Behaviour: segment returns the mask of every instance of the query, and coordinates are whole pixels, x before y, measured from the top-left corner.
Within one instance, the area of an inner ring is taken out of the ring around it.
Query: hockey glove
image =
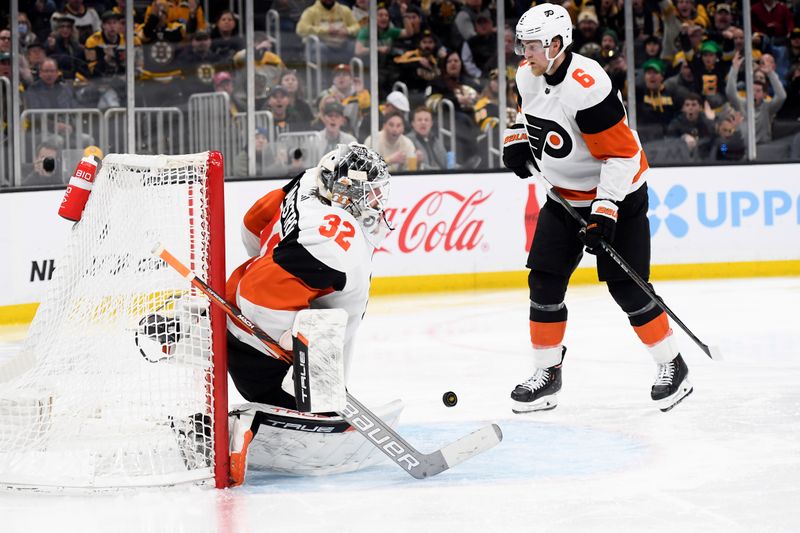
[[[524,124],[514,124],[506,129],[504,133],[503,153],[502,156],[504,166],[514,172],[519,178],[524,179],[532,175],[527,166],[529,162],[532,162],[532,154]]]
[[[610,200],[595,200],[591,206],[591,213],[588,219],[586,227],[580,230],[579,236],[585,246],[587,252],[596,255],[602,251],[601,240],[609,244],[613,243],[618,211],[616,204]]]

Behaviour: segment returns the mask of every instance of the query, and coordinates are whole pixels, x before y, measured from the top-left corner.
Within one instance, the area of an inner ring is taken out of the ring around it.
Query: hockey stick
[[[637,285],[644,291],[646,295],[668,315],[698,346],[710,359],[718,361],[722,359],[722,355],[718,347],[714,346],[710,347],[701,341],[683,322],[663,301],[660,297],[656,295],[645,280],[628,264],[612,246],[601,239],[600,244],[602,248]],[[528,162],[528,170],[534,176],[539,176],[554,199],[585,229],[586,222],[573,206],[564,198],[548,180]]]
[[[347,392],[345,407],[338,413],[371,443],[395,463],[417,479],[422,479],[436,475],[497,445],[502,439],[502,433],[498,425],[492,424],[467,435],[440,449],[428,454],[421,453],[408,443],[393,429]],[[282,349],[275,340],[241,313],[237,307],[226,300],[199,278],[161,245],[157,244],[151,252],[160,258],[202,292],[215,304],[219,306],[243,329],[251,333],[264,343],[272,357],[291,362],[291,354]]]

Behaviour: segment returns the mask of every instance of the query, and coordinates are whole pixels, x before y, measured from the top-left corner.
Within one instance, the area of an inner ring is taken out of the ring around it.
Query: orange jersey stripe
[[[634,330],[640,339],[645,345],[650,346],[657,344],[666,338],[671,331],[666,313],[662,312],[654,319],[641,326],[634,326]]]
[[[549,323],[530,321],[530,336],[533,346],[537,348],[545,348],[557,346],[562,342],[565,333],[566,325],[566,321]]]
[[[294,311],[309,308],[312,300],[333,292],[333,288],[318,290],[310,287],[299,278],[288,272],[274,261],[271,255],[261,257],[251,263],[242,275],[238,284],[239,294],[254,304],[271,309]]]
[[[635,139],[630,129],[623,118],[613,126],[603,131],[591,134],[583,133],[582,136],[591,153],[596,159],[603,160],[616,157],[629,158],[634,157],[641,149]]]
[[[262,231],[271,221],[274,222],[280,212],[280,207],[286,193],[281,189],[276,189],[267,194],[255,202],[246,213],[244,217],[243,224],[249,231],[255,235],[260,236]]]
[[[650,168],[644,151],[640,149],[640,167],[632,182],[632,183],[636,183],[640,178],[646,169]]]
[[[594,188],[589,191],[581,191],[569,189],[558,187],[554,187],[566,200],[571,201],[576,201],[591,200],[595,199],[597,190],[598,189]]]

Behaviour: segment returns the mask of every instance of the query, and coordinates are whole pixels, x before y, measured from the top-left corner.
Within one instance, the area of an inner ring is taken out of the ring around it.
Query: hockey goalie
[[[227,298],[239,307],[242,313],[273,338],[289,356],[285,358],[270,357],[264,344],[229,318],[228,325],[229,373],[238,391],[249,402],[230,411],[232,485],[244,483],[248,462],[254,467],[292,474],[317,475],[352,471],[374,463],[381,454],[339,416],[319,410],[334,411],[344,397],[346,379],[352,364],[353,342],[368,302],[373,253],[391,229],[384,213],[389,192],[390,174],[380,155],[361,144],[340,145],[322,158],[319,164],[256,201],[243,217],[242,238],[250,258],[233,272],[226,285]],[[290,357],[308,356],[311,376],[300,376],[294,364],[294,396],[281,387],[292,365]],[[403,406],[398,400],[376,410],[376,414],[394,426]]]

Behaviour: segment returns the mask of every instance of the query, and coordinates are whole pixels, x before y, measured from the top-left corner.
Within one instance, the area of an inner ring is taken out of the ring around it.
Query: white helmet
[[[573,25],[568,11],[560,5],[545,3],[534,6],[524,13],[517,23],[514,43],[516,55],[523,55],[524,51],[523,41],[541,41],[545,49],[546,56],[549,61],[548,70],[552,65],[553,61],[558,58],[573,41]],[[561,36],[562,46],[555,58],[550,58],[548,48],[556,36]]]
[[[391,228],[385,219],[384,212],[388,201],[390,176],[387,165],[379,154],[366,146],[354,142],[349,144],[340,144],[333,150],[322,157],[318,166],[319,170],[317,179],[320,196],[349,212],[358,220],[371,242],[377,237],[382,239]]]

